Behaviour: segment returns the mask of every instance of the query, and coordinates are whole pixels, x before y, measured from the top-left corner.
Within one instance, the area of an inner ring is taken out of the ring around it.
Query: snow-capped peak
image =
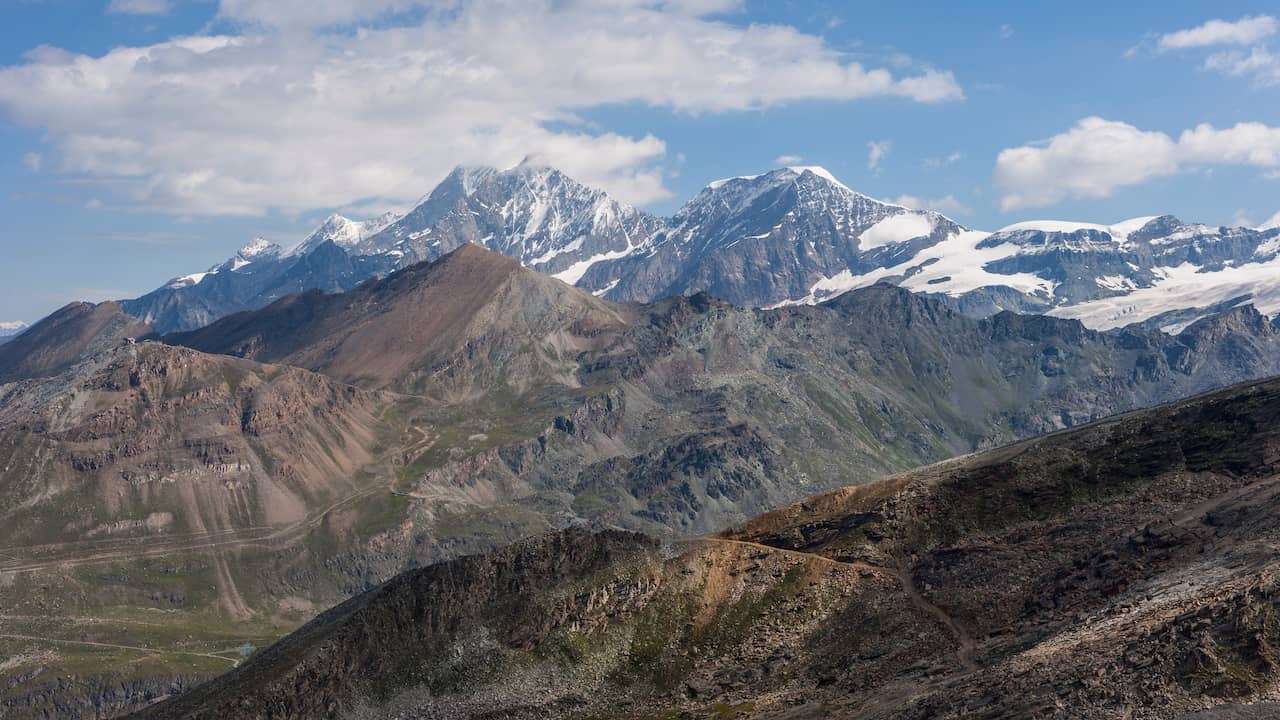
[[[13,336],[19,334],[30,326],[24,321],[0,321],[0,337],[4,337]]]
[[[256,258],[264,256],[279,254],[281,250],[280,246],[261,237],[259,236],[238,250],[237,256],[245,260],[251,261]]]
[[[853,191],[837,179],[832,173],[820,166],[787,166],[764,173],[731,177],[714,180],[706,185],[706,189],[717,190],[734,181],[753,181],[763,178],[775,182],[785,182],[794,180],[802,176],[806,173],[810,173],[824,180],[845,190],[852,192]]]
[[[785,169],[792,171],[797,175],[802,175],[807,172],[811,173],[829,182],[847,190],[851,190],[826,169],[820,166],[790,166]]]
[[[373,218],[361,221],[354,220],[337,213],[332,214],[297,246],[290,251],[290,255],[304,255],[326,242],[331,242],[347,250],[355,247],[366,238],[386,228],[401,218],[402,214],[391,210]]]

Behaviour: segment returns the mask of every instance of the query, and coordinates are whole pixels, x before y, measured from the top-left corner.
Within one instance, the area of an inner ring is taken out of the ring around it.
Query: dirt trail
[[[976,642],[968,632],[947,612],[924,597],[915,585],[910,569],[901,566],[895,573],[908,597],[917,608],[932,616],[948,629],[958,645],[957,655],[962,666],[969,672],[976,671],[979,667],[975,660]]]
[[[39,560],[24,558],[0,562],[0,572],[14,572],[106,562],[123,558],[135,559],[170,555],[175,553],[202,550],[219,550],[253,546],[271,549],[279,549],[292,545],[307,531],[319,525],[328,514],[339,508],[378,492],[387,492],[387,486],[379,484],[348,496],[294,523],[266,532],[257,529],[241,531],[223,529],[172,540],[162,537],[122,539],[116,547],[109,546],[99,549],[90,555],[77,556],[73,554]],[[139,539],[148,541],[144,547],[139,547]],[[20,548],[5,548],[12,551]],[[66,550],[76,550],[74,546]],[[57,546],[42,546],[48,548]]]
[[[190,651],[173,650],[88,641],[82,641],[17,634],[0,633],[0,638],[21,640],[45,643],[84,646],[109,649],[119,649],[142,652],[148,654],[181,655],[201,657],[214,659],[230,663],[233,668],[238,666],[239,660],[213,654]]]
[[[713,537],[706,537],[707,541],[725,544],[733,544],[792,556],[797,558],[877,573],[888,573],[896,578],[913,605],[942,624],[953,637],[958,647],[957,653],[959,661],[966,672],[977,671],[979,667],[974,658],[977,645],[972,636],[947,612],[927,599],[916,586],[910,570],[906,567],[888,568],[865,563],[836,560],[819,554],[771,546],[753,542]]]
[[[1269,476],[1263,479],[1210,498],[1184,511],[1172,519],[1173,525],[1184,526],[1189,523],[1202,524],[1205,515],[1227,503],[1247,496],[1256,495],[1253,499],[1254,504],[1258,504],[1275,496],[1280,493],[1280,477],[1274,476]]]

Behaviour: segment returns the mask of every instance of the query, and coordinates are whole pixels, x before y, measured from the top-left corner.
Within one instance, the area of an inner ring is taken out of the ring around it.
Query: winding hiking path
[[[209,653],[204,653],[191,651],[173,650],[88,641],[82,641],[17,634],[0,633],[0,639],[13,639],[44,643],[83,646],[106,649],[120,649],[140,652],[148,654],[175,655],[182,655],[209,658],[230,663],[233,668],[239,665],[239,660]]]
[[[980,669],[975,657],[977,644],[973,637],[949,613],[926,598],[916,586],[910,569],[904,566],[893,568],[878,566],[860,562],[841,561],[820,554],[772,546],[753,542],[709,536],[703,539],[710,542],[736,545],[795,557],[799,559],[846,567],[869,572],[891,574],[897,579],[907,597],[917,609],[933,618],[951,634],[958,647],[957,656],[966,673]]]

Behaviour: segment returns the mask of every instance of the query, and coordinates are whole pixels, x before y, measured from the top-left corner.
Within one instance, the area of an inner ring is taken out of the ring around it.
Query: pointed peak
[[[833,174],[823,167],[819,166],[789,166],[784,169],[801,176],[806,173],[810,173],[826,181],[845,189],[850,189],[836,178]]]
[[[238,250],[237,255],[246,260],[250,260],[259,257],[279,254],[281,250],[280,246],[261,237],[259,236]]]
[[[556,169],[549,162],[544,154],[536,153],[531,153],[524,156],[518,164],[503,172],[519,171],[526,172],[538,172]]]
[[[353,220],[345,216],[335,212],[326,217],[320,227],[353,223]]]

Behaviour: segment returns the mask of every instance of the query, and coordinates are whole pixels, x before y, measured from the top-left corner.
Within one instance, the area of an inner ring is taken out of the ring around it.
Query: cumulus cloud
[[[1250,46],[1245,49],[1235,48],[1217,50],[1203,60],[1202,69],[1233,77],[1248,77],[1260,86],[1280,84],[1280,57],[1266,46],[1266,41],[1280,31],[1280,23],[1272,16],[1262,15],[1249,17],[1233,22],[1216,19],[1199,26],[1159,36],[1156,40],[1157,50],[1162,51],[1213,48],[1228,46]]]
[[[1274,17],[1264,15],[1243,18],[1233,22],[1216,19],[1211,20],[1199,26],[1162,35],[1157,40],[1158,47],[1165,50],[1194,48],[1228,44],[1241,45],[1249,45],[1275,34],[1280,27]]]
[[[778,166],[784,166],[797,165],[803,162],[803,157],[799,155],[791,155],[783,154],[774,159],[774,164]]]
[[[143,15],[161,15],[166,14],[170,11],[169,0],[111,0],[107,8],[108,13]]]
[[[1275,228],[1280,228],[1280,211],[1278,211],[1259,226],[1259,229],[1264,230]]]
[[[892,203],[910,208],[935,211],[940,213],[952,215],[958,214],[963,215],[972,214],[973,210],[950,194],[940,198],[925,198],[907,194],[903,194],[892,200]]]
[[[868,150],[868,157],[867,166],[869,170],[875,171],[879,171],[881,163],[888,155],[893,144],[887,140],[867,142]]]
[[[1206,123],[1182,132],[1177,140],[1162,132],[1141,130],[1127,123],[1089,116],[1071,129],[1042,142],[1004,150],[996,157],[995,184],[1004,191],[1001,202],[1004,211],[1051,205],[1068,198],[1098,198],[1110,196],[1116,189],[1197,167],[1220,165],[1239,165],[1270,169],[1280,167],[1280,130],[1260,123],[1242,123],[1221,130]]]
[[[748,111],[801,100],[847,101],[892,95],[921,103],[961,99],[964,94],[950,73],[928,68],[904,75],[864,65],[828,47],[822,38],[782,25],[735,25],[719,15],[739,8],[737,0],[561,0],[434,2],[396,20],[330,31],[327,26],[365,22],[420,5],[406,0],[222,0],[218,15],[243,30],[234,34],[182,37],[146,47],[120,47],[98,57],[44,47],[30,52],[24,63],[0,69],[0,107],[19,122],[42,130],[54,147],[48,165],[123,189],[135,205],[182,214],[258,214],[274,209],[291,212],[369,202],[401,205],[420,196],[457,163],[509,166],[532,153],[635,204],[663,198],[664,140],[611,133],[581,121],[576,113],[596,106],[638,103],[688,114]]]

